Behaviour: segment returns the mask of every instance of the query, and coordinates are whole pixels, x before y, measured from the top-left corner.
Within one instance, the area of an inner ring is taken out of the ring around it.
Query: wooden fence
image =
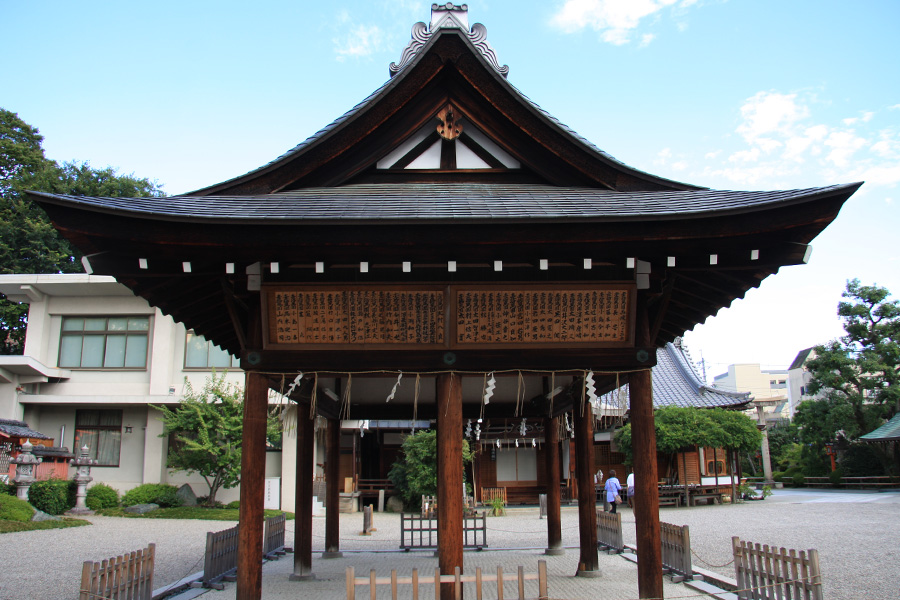
[[[483,583],[497,582],[496,597],[500,600],[504,598],[503,587],[505,582],[517,582],[519,600],[525,600],[525,581],[538,580],[538,593],[537,600],[549,599],[546,561],[542,560],[538,563],[538,573],[525,573],[522,566],[518,567],[517,576],[504,578],[503,568],[498,565],[496,575],[483,575],[481,567],[476,567],[474,575],[462,575],[458,566],[453,575],[440,575],[440,570],[436,568],[433,578],[425,577],[419,578],[417,569],[412,569],[411,577],[398,577],[396,570],[392,570],[390,577],[377,577],[374,570],[370,571],[369,577],[356,577],[354,567],[348,567],[346,573],[346,582],[347,600],[355,600],[355,587],[368,585],[370,589],[370,598],[375,599],[377,586],[391,584],[391,600],[398,600],[398,585],[411,585],[411,593],[413,600],[419,600],[419,584],[434,585],[435,600],[441,600],[441,584],[454,584],[454,598],[459,599],[463,597],[463,583],[474,583],[475,600],[483,600]]]
[[[735,570],[738,589],[736,593],[741,600],[779,600],[789,598],[793,600],[823,600],[823,590],[817,550],[797,551],[746,542],[735,536],[732,540]]]
[[[416,548],[437,548],[438,538],[437,520],[414,514],[401,513],[401,539],[400,548],[406,551]],[[463,547],[479,549],[487,547],[486,536],[486,512],[463,517]]]
[[[150,543],[147,548],[97,562],[84,561],[79,600],[151,600],[153,589],[153,576],[155,556],[155,544]]]
[[[677,574],[678,581],[686,579],[693,579],[689,530],[688,526],[678,526],[667,523],[661,521],[660,525],[661,543],[661,550],[663,567]]]
[[[220,589],[224,589],[224,585],[220,581],[237,568],[238,535],[238,525],[228,529],[217,532],[208,532],[202,581],[203,587]]]
[[[597,535],[598,545],[603,547],[612,553],[619,553],[623,552],[625,548],[622,530],[621,517],[621,513],[608,513],[598,509],[597,512]]]
[[[284,554],[285,538],[285,528],[286,518],[284,513],[275,516],[266,518],[264,524],[264,535],[263,556],[267,558],[273,558]]]
[[[494,498],[500,498],[505,506],[507,505],[507,491],[506,487],[482,487],[481,492],[481,505],[487,505],[491,504]]]

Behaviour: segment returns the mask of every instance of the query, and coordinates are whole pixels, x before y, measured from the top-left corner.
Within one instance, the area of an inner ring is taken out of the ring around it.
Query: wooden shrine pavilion
[[[599,575],[592,476],[593,398],[628,380],[638,496],[636,516],[640,597],[663,597],[651,376],[657,349],[708,318],[785,265],[806,263],[811,242],[835,217],[860,184],[782,191],[719,191],[667,180],[624,165],[557,121],[510,84],[481,24],[469,26],[466,6],[433,5],[430,24],[415,23],[410,42],[384,85],[333,123],[272,162],[242,176],[185,195],[163,198],[90,198],[31,193],[61,233],[83,251],[89,272],[111,275],[185,326],[239,357],[246,376],[237,599],[260,599],[265,423],[269,389],[281,391],[299,403],[294,578],[312,577],[313,416],[326,417],[326,557],[339,554],[337,451],[341,419],[436,419],[439,481],[438,496],[439,564],[443,574],[463,566],[461,445],[465,418],[526,418],[543,420],[548,504],[548,553],[561,549],[558,435],[562,418],[574,423],[581,551],[572,561],[582,576]]]

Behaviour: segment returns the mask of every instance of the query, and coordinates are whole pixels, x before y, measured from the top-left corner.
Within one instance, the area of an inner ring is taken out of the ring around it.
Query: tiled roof
[[[805,363],[808,359],[814,348],[811,347],[800,351],[791,364],[787,369],[790,370],[802,368]]]
[[[750,402],[750,394],[724,391],[706,385],[695,371],[689,356],[684,348],[680,344],[667,343],[665,347],[657,349],[657,364],[652,370],[653,394],[654,407],[658,409],[669,406],[704,408],[740,408]]]
[[[855,188],[858,183],[783,191],[736,191],[708,190],[619,192],[599,189],[525,184],[433,183],[403,184],[361,184],[332,188],[311,188],[258,196],[176,196],[160,198],[88,198],[75,196],[31,193],[57,203],[131,216],[177,221],[290,223],[304,221],[328,222],[439,221],[467,222],[502,221],[512,222],[561,221],[627,221],[654,217],[658,219],[684,219],[706,214],[736,214],[805,202],[827,194]]]
[[[49,436],[29,428],[26,422],[17,420],[5,419],[0,419],[0,433],[4,434],[9,437],[31,438],[38,439],[51,439]]]
[[[75,454],[70,451],[67,447],[58,447],[34,446],[33,453],[36,456],[50,457],[63,458],[67,458],[71,459],[75,458]]]
[[[885,424],[873,431],[860,437],[860,439],[869,442],[879,442],[900,441],[900,414],[897,414]]]

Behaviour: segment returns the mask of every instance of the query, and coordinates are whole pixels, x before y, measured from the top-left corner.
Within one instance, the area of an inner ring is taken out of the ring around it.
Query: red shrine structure
[[[283,391],[299,404],[294,578],[303,579],[312,574],[313,417],[328,418],[326,449],[326,556],[339,555],[338,501],[340,418],[436,420],[438,456],[439,569],[446,575],[463,566],[462,445],[465,419],[524,419],[543,426],[543,470],[548,498],[548,553],[560,549],[560,421],[573,423],[581,550],[572,562],[582,576],[598,575],[593,457],[594,397],[628,382],[637,486],[636,517],[640,597],[663,596],[651,375],[658,349],[717,312],[783,266],[807,262],[810,241],[832,221],[860,183],[787,191],[720,191],[668,180],[624,165],[566,127],[512,86],[481,24],[469,25],[466,5],[433,5],[430,23],[413,25],[412,39],[382,87],[321,131],[261,168],[196,192],[167,198],[90,198],[31,193],[61,233],[83,252],[89,272],[110,275],[205,338],[240,357],[246,380],[237,598],[260,599],[264,457],[268,390]],[[385,401],[402,372],[402,383],[389,402]]]

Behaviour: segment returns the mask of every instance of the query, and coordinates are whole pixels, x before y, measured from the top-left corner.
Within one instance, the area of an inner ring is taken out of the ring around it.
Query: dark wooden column
[[[439,567],[442,575],[453,575],[455,567],[463,568],[463,508],[462,504],[463,484],[462,442],[463,432],[461,379],[457,374],[440,374],[436,380],[437,404],[437,481],[438,543]],[[441,584],[441,600],[454,600],[453,584]]]
[[[559,417],[544,418],[545,446],[545,472],[547,484],[547,521],[548,543],[544,554],[551,555],[560,555],[566,553],[562,547],[561,526],[560,465],[559,428]]]
[[[295,520],[294,569],[289,580],[303,580],[315,578],[312,569],[312,505],[314,462],[314,420],[309,417],[309,404],[298,404],[297,423],[297,454],[295,492]]]
[[[329,419],[327,424],[325,444],[326,517],[325,540],[325,551],[321,558],[339,558],[343,556],[340,550],[339,531],[340,519],[339,515],[340,503],[340,431],[341,423],[339,419]]]
[[[630,399],[630,420],[632,428],[632,441],[635,481],[634,511],[636,527],[636,539],[638,563],[638,589],[640,598],[663,598],[663,585],[659,510],[658,475],[651,371],[648,369],[629,375]],[[637,344],[648,347],[651,343],[646,308],[643,297],[639,296],[636,329]]]
[[[258,373],[246,372],[243,414],[243,433],[240,496],[236,600],[260,600],[262,583],[262,558],[264,487],[268,383],[265,377]]]
[[[574,416],[576,460],[576,477],[578,485],[578,500],[580,551],[579,565],[577,576],[600,577],[596,525],[596,494],[593,479],[593,416],[590,402],[576,399],[573,410]]]

